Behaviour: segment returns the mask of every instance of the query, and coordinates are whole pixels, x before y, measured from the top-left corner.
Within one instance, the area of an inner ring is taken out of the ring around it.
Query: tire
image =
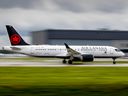
[[[65,59],[62,61],[64,65],[65,63],[66,65],[67,61]]]
[[[72,60],[70,60],[69,59],[68,64],[72,64]]]

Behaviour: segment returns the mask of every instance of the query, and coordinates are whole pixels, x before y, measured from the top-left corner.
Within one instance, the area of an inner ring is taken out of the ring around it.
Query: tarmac
[[[128,64],[127,63],[123,64],[125,63],[120,64],[116,63],[118,64],[112,64],[112,62],[106,63],[98,63],[100,64],[96,63],[97,64],[92,63],[84,62],[86,63],[74,64],[63,64],[61,59],[54,59],[56,60],[52,59],[54,60],[46,60],[42,62],[34,61],[35,62],[31,61],[0,61],[0,66],[3,67],[12,67],[10,66],[15,67],[65,67],[70,66],[74,66],[78,67],[76,66],[83,67],[128,67]],[[95,61],[105,61],[103,60],[108,61],[112,61],[112,59],[95,59]],[[124,59],[119,59],[119,61],[128,61],[128,59],[126,58]]]

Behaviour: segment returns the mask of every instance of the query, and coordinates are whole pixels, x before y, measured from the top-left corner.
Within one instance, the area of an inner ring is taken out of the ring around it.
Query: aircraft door
[[[31,53],[29,54],[34,55],[34,51],[32,47],[31,46],[30,51]]]
[[[113,50],[114,49],[110,48],[110,54],[113,54]]]

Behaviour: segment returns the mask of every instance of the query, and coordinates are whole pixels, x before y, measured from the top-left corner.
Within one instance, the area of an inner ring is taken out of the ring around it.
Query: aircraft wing
[[[68,53],[62,53],[64,54],[59,54],[54,57],[61,58],[66,58],[70,57],[66,54]]]
[[[65,43],[64,44],[67,50],[68,54],[66,55],[71,56],[76,55],[80,55],[82,54],[77,51],[71,48]]]

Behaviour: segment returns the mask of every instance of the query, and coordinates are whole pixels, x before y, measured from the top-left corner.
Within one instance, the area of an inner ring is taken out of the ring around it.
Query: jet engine
[[[79,61],[88,62],[92,62],[94,60],[94,56],[90,54],[83,54],[80,56],[75,56],[73,57],[73,61]]]

